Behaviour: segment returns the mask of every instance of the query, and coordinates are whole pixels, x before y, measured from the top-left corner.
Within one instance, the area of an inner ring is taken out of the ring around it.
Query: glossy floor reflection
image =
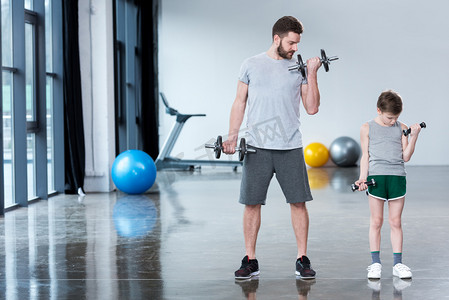
[[[241,224],[243,206],[237,203],[241,173],[225,168],[207,169],[191,172],[159,171],[153,193],[133,197],[121,193],[89,194],[82,198],[71,195],[62,195],[8,213],[0,219],[0,299],[449,299],[449,204],[445,185],[449,180],[449,167],[408,167],[408,193],[403,217],[404,239],[404,262],[412,268],[414,279],[407,281],[394,278],[391,273],[392,259],[388,223],[384,224],[382,246],[383,278],[379,281],[367,281],[365,268],[370,262],[368,243],[369,210],[364,193],[351,191],[349,186],[358,175],[358,168],[334,168],[310,169],[309,174],[315,200],[308,204],[310,217],[309,256],[317,273],[316,281],[304,281],[295,278],[294,271],[296,248],[289,211],[277,182],[273,180],[267,204],[262,211],[262,225],[258,241],[258,257],[261,273],[256,280],[235,282],[232,274],[239,265],[244,252]]]

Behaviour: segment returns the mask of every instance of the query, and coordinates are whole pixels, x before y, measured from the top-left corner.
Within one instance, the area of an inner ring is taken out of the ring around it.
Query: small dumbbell
[[[296,70],[300,71],[303,77],[306,77],[306,70],[307,64],[303,62],[302,58],[300,54],[298,54],[297,57],[298,59],[297,64],[288,68],[289,71]],[[329,70],[330,61],[338,60],[339,59],[337,56],[327,57],[325,52],[324,49],[321,49],[321,58],[320,60],[326,72],[330,71]]]
[[[375,186],[376,184],[375,180],[373,178],[369,181],[365,182],[366,185],[371,186]],[[354,191],[358,190],[359,186],[358,186],[354,184],[351,185],[351,189],[354,193]]]
[[[411,128],[406,129],[408,130],[403,130],[404,137],[405,136],[406,136],[411,133]],[[421,128],[426,128],[426,124],[427,123],[423,122],[419,124]]]
[[[256,153],[256,149],[247,148],[246,141],[243,137],[242,139],[241,137],[239,147],[235,147],[235,150],[239,152],[239,160],[242,161],[247,153]],[[216,142],[213,144],[205,144],[205,148],[215,149],[214,150],[215,154],[215,158],[219,159],[223,150],[222,140],[222,136],[218,136]]]

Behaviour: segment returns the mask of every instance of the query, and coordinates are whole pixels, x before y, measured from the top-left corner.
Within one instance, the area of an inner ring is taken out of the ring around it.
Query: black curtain
[[[65,192],[71,194],[76,194],[79,188],[83,188],[85,171],[85,147],[83,121],[80,66],[78,36],[78,0],[63,0],[62,4],[63,8],[63,32],[64,92],[64,132],[65,136],[64,141],[65,145]]]
[[[141,127],[143,151],[149,154],[155,160],[159,152],[158,114],[158,69],[157,62],[158,58],[157,53],[157,20],[159,4],[157,0],[150,1],[148,0],[142,0],[137,2],[140,9],[140,16],[139,20],[140,34],[139,38],[141,53],[141,108],[140,123]]]

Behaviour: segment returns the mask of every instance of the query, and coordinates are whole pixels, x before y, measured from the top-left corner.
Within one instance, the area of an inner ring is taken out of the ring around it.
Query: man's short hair
[[[272,32],[272,37],[274,38],[275,34],[282,38],[290,32],[293,32],[298,34],[302,34],[303,30],[303,26],[301,22],[296,18],[291,16],[285,16],[276,21],[277,22],[273,25]]]

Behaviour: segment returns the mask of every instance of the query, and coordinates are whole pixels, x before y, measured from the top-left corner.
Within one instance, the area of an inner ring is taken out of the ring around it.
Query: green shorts
[[[406,176],[381,175],[374,175],[372,176],[368,176],[367,181],[374,179],[377,185],[368,187],[368,195],[369,195],[375,198],[387,201],[394,200],[404,197],[406,194]]]

